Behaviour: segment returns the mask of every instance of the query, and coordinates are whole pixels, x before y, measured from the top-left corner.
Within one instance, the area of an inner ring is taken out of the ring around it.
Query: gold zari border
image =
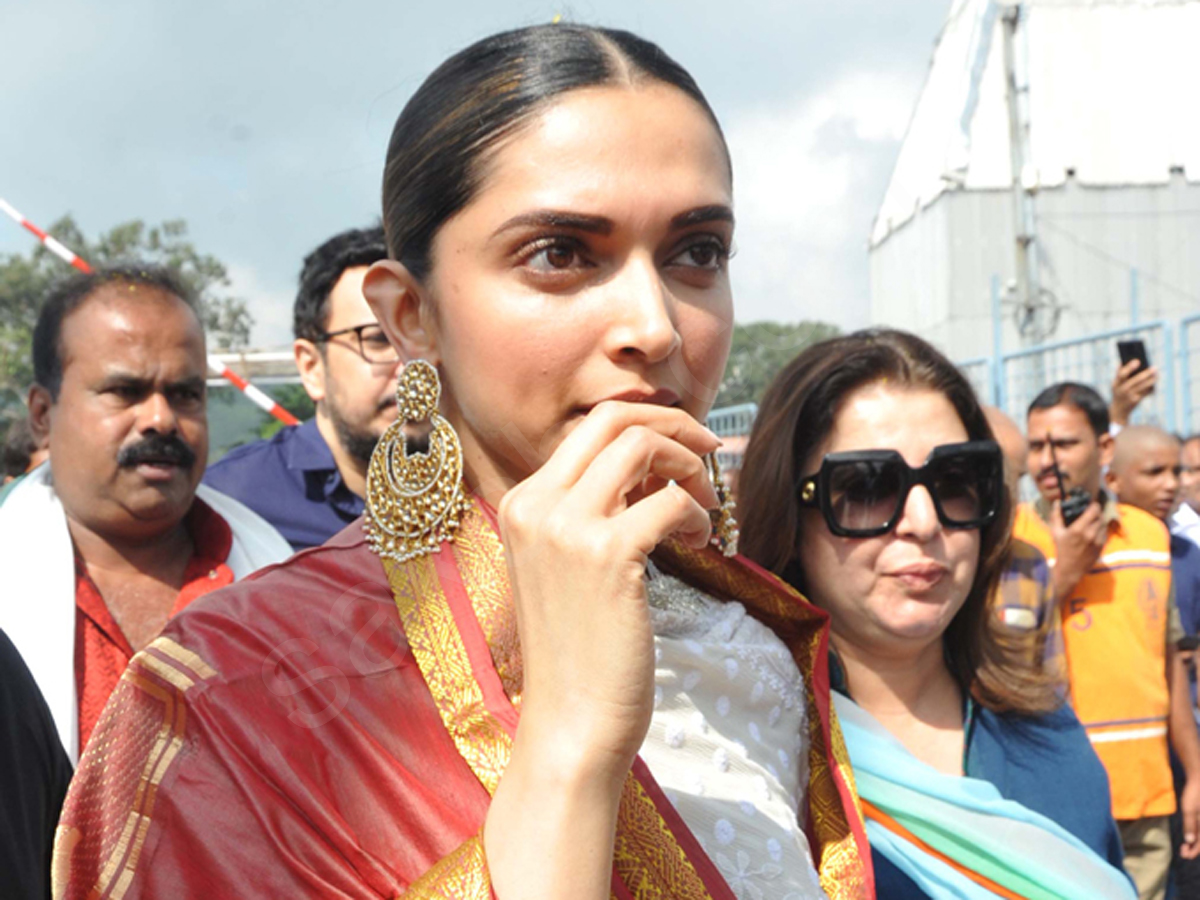
[[[122,676],[118,690],[138,691],[161,703],[162,721],[145,761],[141,775],[117,842],[105,860],[89,897],[120,900],[128,890],[137,872],[137,867],[151,823],[159,786],[183,747],[187,716],[184,693],[199,681],[218,673],[199,656],[169,638],[159,637],[136,655]],[[71,856],[83,836],[77,827],[61,823],[56,832],[52,863],[53,897],[62,897],[66,892],[71,872]],[[104,733],[114,712],[107,710],[82,759],[77,773],[87,778],[85,770],[94,767],[93,757],[105,744]]]
[[[482,836],[477,834],[466,841],[448,855],[440,860],[405,891],[402,897],[420,900],[492,900],[492,891],[484,850]]]
[[[459,751],[490,794],[494,792],[512,751],[512,739],[486,706],[481,689],[473,673],[467,651],[439,581],[434,560],[429,555],[401,563],[383,562],[408,641],[445,725]],[[710,900],[710,895],[694,865],[679,844],[648,793],[631,773],[624,784],[619,813],[613,866],[635,900]],[[510,699],[519,699],[522,671],[507,571],[500,541],[476,503],[465,516],[451,547],[474,613],[487,640],[492,659]],[[435,869],[455,857],[469,870],[477,861],[467,842]],[[439,873],[439,885],[448,876]]]
[[[482,691],[473,674],[469,658],[436,572],[434,560],[429,556],[422,556],[400,564],[384,559],[384,566],[408,642],[445,725],[459,752],[490,794],[494,794],[511,752],[512,739],[487,709]]]
[[[182,701],[182,689],[174,684],[168,689],[137,673],[132,665],[121,678],[132,687],[160,701],[163,706],[163,721],[153,746],[147,757],[139,785],[118,842],[102,868],[91,896],[120,900],[131,885],[151,821],[159,784],[182,747],[186,720],[186,706]],[[146,665],[147,659],[144,655],[138,663],[158,675],[155,665]]]

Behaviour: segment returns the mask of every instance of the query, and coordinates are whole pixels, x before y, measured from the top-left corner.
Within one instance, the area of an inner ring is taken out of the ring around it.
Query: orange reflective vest
[[[1139,509],[1122,503],[1109,527],[1109,536],[1095,565],[1060,604],[1072,704],[1109,776],[1115,818],[1125,820],[1172,814],[1176,806],[1168,752],[1169,690],[1166,671],[1167,628],[1171,595],[1171,563],[1168,531],[1161,521]],[[1014,524],[1014,536],[1039,547],[1053,566],[1057,553],[1049,528],[1030,505],[1021,506]]]

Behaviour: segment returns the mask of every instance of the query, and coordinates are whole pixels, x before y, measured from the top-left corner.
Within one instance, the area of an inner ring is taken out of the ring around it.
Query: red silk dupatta
[[[518,720],[522,667],[503,551],[492,515],[477,503],[446,552],[385,567],[408,640],[450,736],[489,794],[494,793],[509,757]],[[808,707],[810,763],[808,835],[823,887],[831,900],[874,897],[869,852],[842,736],[831,711],[827,662],[828,617],[745,559],[728,560],[711,550],[693,551],[673,542],[661,546],[653,558],[658,566],[716,598],[735,598],[785,640],[806,680]],[[732,892],[639,758],[626,780],[619,808],[614,857],[613,896],[622,900],[733,900]],[[480,846],[439,864],[409,891],[417,896],[460,896],[457,887],[471,883],[485,897],[486,866]]]
[[[503,553],[494,523],[477,505],[442,552],[385,569],[366,546],[357,522],[329,542],[197,601],[169,623],[161,636],[131,662],[80,761],[60,823],[54,858],[55,898],[341,897],[490,898],[491,890],[480,836],[490,799],[508,758],[519,709],[522,671]],[[656,565],[719,598],[737,598],[786,641],[809,685],[810,769],[807,831],[824,887],[832,900],[873,897],[869,851],[841,737],[829,707],[826,616],[747,561],[667,546],[655,554]],[[613,896],[641,900],[733,897],[730,890],[639,760],[624,788],[614,857]]]

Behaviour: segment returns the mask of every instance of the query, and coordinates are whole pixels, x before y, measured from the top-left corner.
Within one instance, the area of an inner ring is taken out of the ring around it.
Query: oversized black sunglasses
[[[831,533],[845,537],[869,537],[883,535],[894,529],[902,514],[909,493],[915,485],[924,485],[932,498],[939,521],[945,528],[962,529],[981,528],[993,520],[1000,506],[1003,489],[1003,467],[1001,451],[995,442],[986,440],[943,445],[934,448],[921,468],[911,468],[897,451],[884,449],[827,453],[818,472],[802,479],[797,487],[800,506],[820,508]]]

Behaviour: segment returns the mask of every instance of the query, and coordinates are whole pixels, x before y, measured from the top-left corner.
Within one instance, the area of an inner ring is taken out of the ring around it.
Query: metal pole
[[[1009,123],[1009,139],[1014,236],[1016,296],[1017,307],[1030,317],[1035,316],[1035,302],[1039,295],[1038,275],[1036,263],[1035,228],[1031,195],[1023,183],[1027,123],[1023,118],[1018,81],[1015,44],[1017,30],[1021,20],[1022,10],[1020,2],[1005,6],[1002,14],[1003,34],[1003,56],[1005,75],[1005,97]],[[1024,345],[1045,339],[1045,335],[1038,335],[1036,324],[1031,323],[1030,328],[1034,336],[1031,341],[1023,327],[1021,336]]]
[[[1000,278],[998,274],[993,274],[990,283],[993,342],[991,366],[991,403],[995,406],[1003,408],[1002,317],[1002,304]]]
[[[1166,418],[1165,429],[1173,433],[1176,431],[1175,367],[1173,363],[1175,356],[1173,335],[1170,323],[1163,323],[1164,353],[1166,364],[1162,372]]]
[[[1133,267],[1130,271],[1130,316],[1131,324],[1136,326],[1139,321],[1139,273],[1137,268]]]
[[[208,363],[211,369],[233,384],[249,399],[262,409],[287,425],[298,425],[298,421],[294,416],[262,391],[231,370],[213,354],[208,354]],[[2,198],[0,198],[0,210],[33,234],[52,252],[64,261],[85,273],[92,273],[92,268],[88,263],[52,236],[32,223]]]

